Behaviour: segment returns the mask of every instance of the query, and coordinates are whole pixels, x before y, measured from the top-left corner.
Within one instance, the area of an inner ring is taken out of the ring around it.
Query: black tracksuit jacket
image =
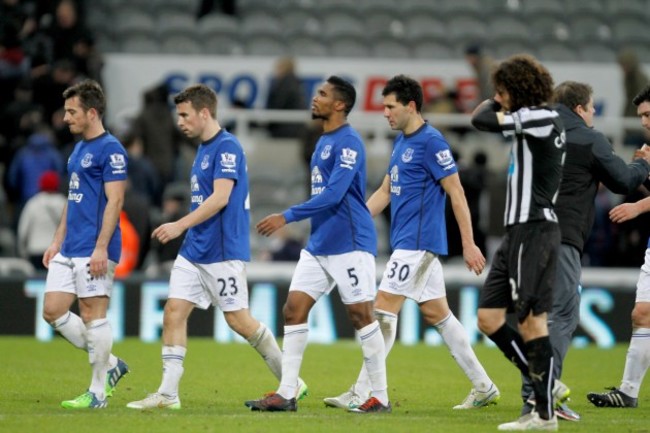
[[[644,159],[635,159],[632,163],[628,164],[615,154],[610,143],[602,133],[588,126],[580,116],[562,104],[557,104],[554,108],[558,111],[565,127],[567,148],[560,189],[555,208],[559,221],[562,235],[562,243],[574,246],[582,253],[584,245],[590,233],[595,218],[595,206],[594,201],[600,181],[611,191],[618,194],[628,194],[635,191],[649,176],[650,166]]]

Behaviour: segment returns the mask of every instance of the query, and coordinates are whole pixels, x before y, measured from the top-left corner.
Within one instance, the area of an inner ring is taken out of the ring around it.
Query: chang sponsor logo
[[[69,191],[68,196],[68,200],[76,203],[80,203],[83,199],[84,194],[82,193],[75,193],[71,191]]]
[[[398,182],[399,182],[399,169],[397,165],[395,165],[391,168],[390,175],[390,181],[391,183],[390,188],[390,192],[395,195],[399,196],[401,192],[401,187],[394,184]]]
[[[191,203],[194,204],[194,203],[199,204],[199,205],[203,203],[203,195],[192,195],[191,198]]]

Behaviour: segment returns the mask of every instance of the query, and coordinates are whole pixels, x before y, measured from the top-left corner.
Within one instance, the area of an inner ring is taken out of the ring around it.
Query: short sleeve
[[[432,137],[427,144],[426,148],[426,153],[424,156],[424,164],[432,175],[434,179],[439,180],[458,172],[457,166],[448,143],[442,137]]]
[[[216,153],[215,158],[213,177],[215,179],[223,178],[237,180],[239,176],[240,165],[243,163],[243,150],[239,144],[233,140],[227,139],[221,142]]]
[[[106,144],[106,149],[105,153],[106,157],[103,167],[103,174],[102,179],[104,182],[119,181],[126,180],[127,178],[128,156],[124,148],[117,142],[112,141]]]

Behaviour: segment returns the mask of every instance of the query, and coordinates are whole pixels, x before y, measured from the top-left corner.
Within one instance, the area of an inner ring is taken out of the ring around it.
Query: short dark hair
[[[510,111],[516,111],[523,107],[541,106],[549,102],[552,96],[553,90],[553,80],[551,75],[547,69],[538,61],[533,56],[526,54],[518,54],[510,57],[499,64],[493,73],[492,77],[494,86],[496,91],[503,90],[508,92],[510,99]]]
[[[197,84],[188,87],[178,94],[174,96],[174,103],[178,105],[179,103],[189,102],[193,108],[197,111],[207,108],[211,116],[216,119],[217,105],[217,95],[211,88],[204,84]]]
[[[573,110],[575,107],[580,106],[585,107],[589,102],[593,94],[593,89],[589,84],[572,81],[565,81],[556,87],[553,93],[553,102],[562,104]]]
[[[420,112],[423,104],[423,91],[421,85],[415,80],[405,75],[397,75],[390,79],[385,86],[382,92],[382,96],[386,96],[394,92],[397,101],[403,105],[407,105],[411,101],[415,102],[417,112]]]
[[[103,90],[98,82],[90,79],[86,79],[66,89],[62,95],[65,101],[74,97],[78,97],[82,109],[86,112],[90,109],[95,109],[101,119],[102,118],[106,108],[106,101]]]
[[[650,85],[647,85],[644,89],[635,96],[632,102],[636,106],[638,106],[644,102],[650,102]]]
[[[337,76],[332,75],[325,81],[333,86],[336,98],[344,102],[345,106],[345,114],[348,115],[352,109],[355,103],[356,99],[356,91],[351,83]]]

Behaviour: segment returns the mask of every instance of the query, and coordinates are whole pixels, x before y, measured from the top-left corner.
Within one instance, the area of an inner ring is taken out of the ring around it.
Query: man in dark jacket
[[[627,195],[635,190],[647,179],[650,171],[650,149],[644,150],[630,165],[614,154],[611,144],[603,134],[593,128],[594,109],[592,88],[587,84],[567,80],[554,89],[555,108],[565,126],[567,150],[559,193],[555,208],[562,234],[560,251],[558,257],[556,279],[553,295],[553,307],[548,319],[549,333],[554,355],[554,377],[560,380],[563,361],[571,342],[571,337],[579,322],[581,259],[584,246],[594,222],[596,193],[601,182],[614,193]],[[555,388],[564,387],[553,391],[556,401],[556,415],[562,418],[576,421],[581,418],[563,403],[569,396],[571,390],[560,382],[556,382]],[[532,394],[532,387],[525,383],[521,391],[525,401],[529,401]],[[530,411],[533,406],[525,403],[523,411]]]

